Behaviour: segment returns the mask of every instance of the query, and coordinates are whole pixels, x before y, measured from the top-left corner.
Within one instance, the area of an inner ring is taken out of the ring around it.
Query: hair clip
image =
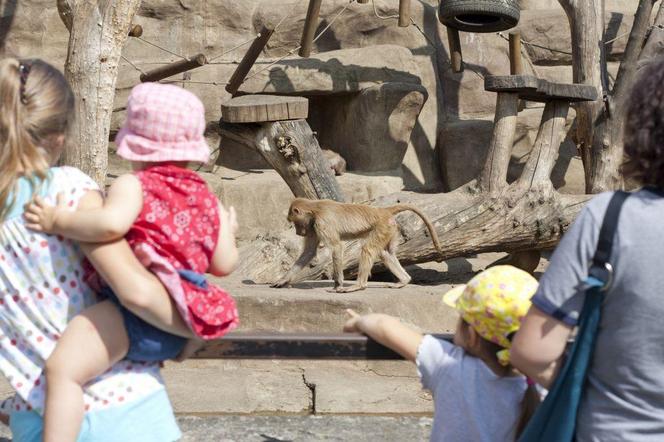
[[[28,104],[27,98],[25,92],[27,80],[29,74],[31,69],[31,64],[25,62],[20,62],[19,66],[20,82],[20,100],[24,105]]]

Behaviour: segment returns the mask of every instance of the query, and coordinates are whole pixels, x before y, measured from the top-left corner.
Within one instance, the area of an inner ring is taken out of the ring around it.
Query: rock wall
[[[461,34],[466,70],[459,75],[450,71],[446,32],[436,19],[437,0],[412,2],[412,17],[426,37],[414,26],[398,28],[394,19],[378,18],[396,14],[399,0],[375,0],[377,15],[372,4],[352,4],[315,44],[312,58],[280,61],[247,81],[240,91],[306,95],[313,102],[310,121],[322,144],[349,157],[349,167],[361,171],[374,163],[378,169],[390,168],[393,161],[375,162],[385,152],[397,151],[404,159],[399,172],[407,189],[454,189],[474,176],[484,157],[495,104],[495,94],[483,90],[483,76],[508,73],[507,41],[498,34]],[[283,20],[254,69],[263,69],[298,45],[308,2],[304,0],[144,0],[134,23],[143,25],[144,33],[142,39],[130,39],[125,48],[117,87],[116,108],[121,108],[140,73],[188,55],[204,52],[213,63],[173,79],[199,95],[205,103],[209,128],[209,142],[222,152],[219,164],[238,170],[249,170],[266,166],[251,150],[220,140],[214,128],[220,116],[220,103],[229,97],[223,88],[247,46],[225,53],[253,38],[264,23],[275,24]],[[62,67],[65,59],[68,35],[59,18],[53,0],[0,0],[0,43],[22,56],[38,56]],[[525,45],[536,74],[558,81],[571,81],[569,24],[556,0],[521,0],[522,14],[518,27],[524,40],[553,50]],[[607,38],[618,38],[608,46],[612,73],[624,50],[637,0],[606,0]],[[526,160],[529,144],[534,138],[541,109],[532,105],[521,119],[514,157],[514,167]],[[326,0],[321,7],[320,32],[346,4],[347,0]],[[568,140],[559,161],[575,171],[579,167],[573,144]],[[574,193],[583,190],[577,178],[563,174],[559,185]],[[113,115],[113,129],[118,127],[125,115],[120,110]],[[419,118],[410,124],[405,120],[419,107]]]

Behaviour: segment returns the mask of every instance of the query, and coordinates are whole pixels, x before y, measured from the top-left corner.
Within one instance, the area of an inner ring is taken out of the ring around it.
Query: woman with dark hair
[[[628,440],[632,441],[661,440],[664,433],[664,345],[661,340],[664,335],[664,272],[661,268],[664,249],[664,58],[647,66],[636,82],[627,107],[624,146],[625,157],[625,178],[644,186],[626,199],[618,220],[610,262],[613,269],[612,283],[604,295],[597,338],[577,418],[576,441]],[[513,341],[512,358],[514,366],[546,387],[551,385],[561,365],[566,344],[575,326],[585,298],[585,281],[598,240],[600,227],[613,191],[596,196],[588,203],[559,244],[532,300],[532,305]]]

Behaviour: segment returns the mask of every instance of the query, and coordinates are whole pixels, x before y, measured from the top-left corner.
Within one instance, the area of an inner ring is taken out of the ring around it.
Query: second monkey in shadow
[[[297,235],[305,237],[303,252],[285,276],[271,286],[282,287],[289,286],[297,277],[300,272],[316,255],[320,242],[332,251],[334,285],[336,292],[351,292],[365,289],[374,262],[379,257],[390,272],[398,278],[399,282],[395,287],[402,287],[408,284],[411,278],[401,265],[395,255],[399,240],[397,224],[393,216],[403,211],[413,211],[424,221],[436,249],[440,252],[440,244],[434,227],[424,214],[414,206],[402,204],[386,207],[375,207],[359,204],[347,204],[329,200],[310,200],[297,197],[291,204],[288,214],[288,221],[294,223]],[[364,239],[359,260],[358,279],[353,286],[343,287],[343,240]]]

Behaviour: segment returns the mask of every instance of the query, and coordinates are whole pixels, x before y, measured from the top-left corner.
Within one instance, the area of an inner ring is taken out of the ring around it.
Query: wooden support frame
[[[453,73],[460,73],[464,71],[459,31],[457,29],[447,26],[446,25],[447,32],[449,49],[450,61]]]
[[[210,342],[195,354],[194,358],[253,359],[307,359],[346,360],[395,360],[404,359],[400,355],[364,335],[351,333],[337,334],[307,334],[261,333],[230,333],[223,338]],[[454,334],[433,334],[434,337],[451,341]]]
[[[274,30],[275,29],[265,26],[263,26],[260,32],[245,54],[234,72],[225,88],[225,90],[234,96],[245,79],[248,73],[267,44]]]
[[[197,54],[197,55],[190,57],[185,60],[178,61],[155,69],[142,74],[139,77],[141,82],[155,82],[183,72],[185,72],[206,65],[208,62],[204,54]]]
[[[406,27],[410,26],[411,22],[410,9],[411,11],[410,4],[410,0],[399,0],[399,14],[398,27]]]
[[[310,55],[314,37],[315,30],[318,23],[320,9],[322,0],[310,0],[306,17],[300,45],[299,56],[304,57],[309,57]]]

